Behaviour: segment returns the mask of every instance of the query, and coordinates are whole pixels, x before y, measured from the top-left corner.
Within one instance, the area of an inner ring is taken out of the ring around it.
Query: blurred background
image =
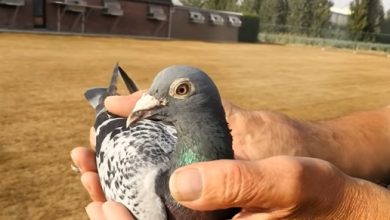
[[[0,0],[0,211],[0,219],[87,219],[84,208],[90,201],[80,182],[80,175],[71,171],[70,150],[77,146],[88,146],[89,129],[94,119],[94,112],[82,95],[87,88],[107,85],[117,61],[141,87],[147,89],[157,72],[170,65],[183,64],[195,66],[202,69],[210,75],[216,83],[223,97],[244,108],[277,111],[302,120],[318,121],[337,117],[351,112],[379,108],[390,104],[390,1],[370,0],[349,1],[345,0],[243,0],[239,1],[195,0],[178,1],[162,0],[65,0],[61,1],[39,0]]]

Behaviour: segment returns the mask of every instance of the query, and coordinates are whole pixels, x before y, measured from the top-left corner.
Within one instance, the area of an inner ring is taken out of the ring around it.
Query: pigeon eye
[[[195,88],[194,87],[190,80],[187,78],[182,78],[175,81],[171,84],[169,92],[170,96],[171,96],[178,99],[183,99],[189,96],[193,93]]]
[[[180,84],[176,89],[175,93],[178,95],[182,96],[188,94],[188,93],[190,90],[190,85],[186,83],[182,83],[184,84]]]

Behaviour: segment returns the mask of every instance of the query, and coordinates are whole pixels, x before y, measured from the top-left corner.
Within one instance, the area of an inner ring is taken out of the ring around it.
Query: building
[[[347,25],[348,21],[348,18],[351,14],[351,10],[348,8],[343,8],[343,9],[335,7],[331,7],[330,12],[331,10],[331,16],[330,21],[333,25],[342,27]]]
[[[114,34],[142,36],[167,37],[168,29],[168,23],[166,17],[158,17],[158,13],[164,15],[169,13],[170,6],[170,2],[162,0],[158,1],[130,1],[108,0],[103,1],[99,0],[65,0],[64,2],[74,4],[65,4],[61,1],[57,1],[46,3],[47,8],[46,13],[46,29],[51,31],[102,34]]]
[[[241,24],[241,14],[232,12],[206,10],[202,9],[187,7],[184,6],[177,0],[62,0],[0,0],[0,29],[34,30],[60,32],[123,35],[181,39],[203,40],[210,41],[238,41],[238,31]]]
[[[204,40],[206,41],[210,40],[217,41],[238,41],[238,31],[241,25],[241,20],[240,18],[241,14],[232,12],[207,10],[196,8],[181,6],[174,6],[172,14],[172,19],[171,38],[182,39]]]
[[[30,30],[34,28],[34,23],[33,16],[34,10],[33,1],[19,0],[0,0],[0,28],[21,29]]]

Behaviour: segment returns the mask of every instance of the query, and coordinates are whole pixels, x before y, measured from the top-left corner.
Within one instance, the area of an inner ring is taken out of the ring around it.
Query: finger
[[[93,202],[89,204],[85,209],[88,216],[91,220],[105,220],[103,211],[102,206],[103,203],[101,202]]]
[[[140,98],[145,91],[141,90],[127,96],[110,96],[105,99],[104,104],[108,111],[116,115],[122,116],[124,117],[128,116],[131,112],[135,104]]]
[[[195,164],[176,170],[173,174],[170,179],[169,185],[172,195],[177,201],[190,208],[200,210],[207,210],[222,209],[232,207],[243,207],[253,202],[257,201],[257,196],[261,194],[261,189],[258,189],[255,183],[259,182],[262,175],[255,176],[256,163],[251,162],[228,160],[215,161]]]
[[[111,201],[110,201],[103,203],[103,210],[106,220],[134,220],[133,216],[131,214],[127,209],[126,207],[119,203]]]
[[[290,171],[284,170],[284,166],[289,166],[288,162],[281,165],[278,171],[274,171],[274,166],[277,161],[250,161],[228,160],[220,160],[216,161],[206,162],[193,164],[179,169],[174,172],[170,179],[169,185],[172,196],[180,203],[189,208],[199,210],[211,210],[228,208],[232,207],[255,208],[266,210],[270,208],[276,208],[288,206],[291,202],[290,200],[295,198],[294,190],[289,190],[288,180],[296,178],[288,176],[279,177],[279,173],[285,173]]]
[[[71,151],[71,157],[74,163],[79,169],[81,172],[82,173],[90,171],[97,172],[97,168],[96,163],[95,153],[92,149],[84,147],[77,147]]]
[[[91,127],[90,130],[90,135],[89,137],[91,149],[92,148],[95,152],[96,148],[96,132],[94,127]]]
[[[104,194],[104,193],[100,184],[99,178],[97,173],[93,172],[85,172],[81,177],[81,181],[85,189],[86,189],[90,196],[92,200],[93,201],[98,202],[102,202],[106,201]]]

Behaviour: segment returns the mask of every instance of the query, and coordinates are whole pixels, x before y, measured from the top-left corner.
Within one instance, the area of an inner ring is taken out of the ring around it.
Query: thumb
[[[272,189],[273,181],[263,181],[266,177],[267,169],[263,169],[264,165],[259,161],[219,160],[217,161],[205,162],[192,164],[188,166],[177,169],[172,175],[169,182],[170,191],[174,199],[183,205],[189,208],[199,210],[208,210],[223,209],[233,207],[241,207],[246,208],[251,207],[264,208],[259,206],[266,204],[265,195],[268,190]]]
[[[125,117],[129,115],[131,112],[136,103],[140,98],[145,91],[146,90],[140,90],[130,95],[124,96],[110,96],[108,97],[104,100],[104,104],[108,111],[114,114]]]

